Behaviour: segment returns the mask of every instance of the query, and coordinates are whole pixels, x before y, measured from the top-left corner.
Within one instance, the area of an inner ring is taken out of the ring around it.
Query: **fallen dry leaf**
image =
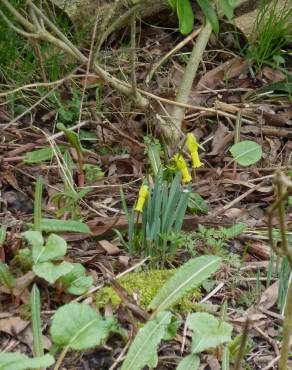
[[[274,306],[277,301],[278,297],[279,284],[279,280],[277,280],[277,281],[267,288],[263,293],[260,300],[259,307],[266,308],[264,309],[269,309]]]
[[[120,253],[120,249],[117,246],[110,242],[106,240],[100,240],[98,243],[102,248],[104,251],[110,255],[115,255]]]

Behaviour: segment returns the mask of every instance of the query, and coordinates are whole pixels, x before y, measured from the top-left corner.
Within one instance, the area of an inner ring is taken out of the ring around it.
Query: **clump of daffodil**
[[[138,212],[143,212],[144,205],[149,193],[149,189],[147,185],[143,184],[142,184],[139,191],[137,202],[135,207],[135,211]]]
[[[194,135],[192,133],[188,133],[187,135],[186,142],[188,149],[191,155],[192,161],[192,168],[198,168],[202,166],[203,164],[200,160],[198,152],[199,146]]]
[[[177,167],[180,171],[182,176],[182,181],[185,183],[187,183],[191,181],[192,179],[191,175],[189,173],[186,162],[182,155],[183,154],[177,153],[173,158],[175,162]]]

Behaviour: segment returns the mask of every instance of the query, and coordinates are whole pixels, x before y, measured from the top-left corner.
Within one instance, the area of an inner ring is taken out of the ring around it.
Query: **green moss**
[[[118,279],[119,283],[134,297],[138,297],[137,302],[144,309],[146,309],[158,291],[167,280],[177,271],[173,269],[171,270],[152,270],[136,273],[130,273]],[[171,308],[173,308],[180,312],[193,311],[196,305],[196,301],[201,297],[200,289],[196,288],[187,293]],[[95,296],[95,302],[98,308],[104,308],[106,304],[110,303],[115,307],[121,303],[121,299],[119,297],[111,287],[105,287],[98,292]]]

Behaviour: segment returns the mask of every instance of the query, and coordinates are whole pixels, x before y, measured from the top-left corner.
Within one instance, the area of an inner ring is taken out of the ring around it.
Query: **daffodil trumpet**
[[[143,184],[142,184],[139,191],[138,196],[138,197],[135,208],[134,209],[136,212],[141,213],[143,212],[144,205],[149,193],[149,189],[147,185]]]
[[[201,167],[203,164],[200,160],[198,151],[199,147],[199,145],[196,140],[195,136],[191,133],[189,133],[187,134],[186,143],[191,156],[192,162],[192,168],[195,169]]]
[[[182,177],[182,181],[185,183],[187,183],[191,181],[192,179],[191,175],[189,173],[186,162],[182,155],[183,154],[178,153],[174,156],[174,160],[178,169],[180,170]]]

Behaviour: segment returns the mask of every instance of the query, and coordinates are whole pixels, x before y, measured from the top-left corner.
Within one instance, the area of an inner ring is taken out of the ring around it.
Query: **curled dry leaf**
[[[279,280],[277,280],[277,281],[267,288],[263,293],[260,300],[259,306],[260,308],[269,309],[274,306],[277,301],[278,297],[279,284]]]

